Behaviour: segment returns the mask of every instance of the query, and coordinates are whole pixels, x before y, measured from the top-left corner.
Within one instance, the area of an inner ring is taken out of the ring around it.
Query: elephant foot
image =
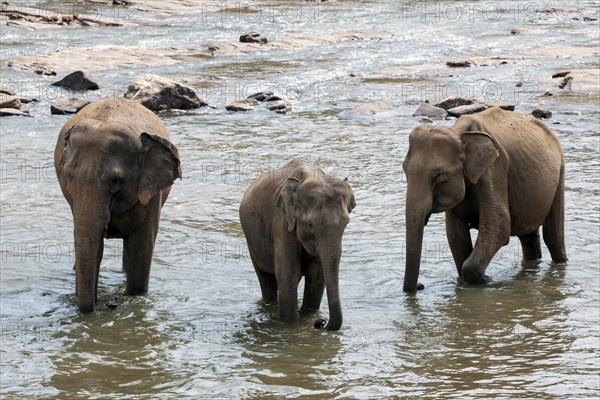
[[[466,280],[462,277],[458,277],[457,279],[457,283],[461,285],[486,285],[492,282],[493,282],[493,280],[490,276],[486,275],[482,275],[484,276],[480,279],[474,280]]]
[[[327,324],[327,320],[323,319],[317,319],[314,323],[313,325],[315,329],[323,329]]]

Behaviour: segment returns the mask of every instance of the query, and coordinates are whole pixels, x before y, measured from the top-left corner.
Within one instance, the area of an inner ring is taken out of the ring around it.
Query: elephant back
[[[109,122],[122,123],[139,135],[143,132],[151,133],[168,139],[169,135],[164,125],[158,116],[136,101],[128,99],[116,97],[110,97],[98,101],[85,107],[78,113],[69,119],[61,129],[61,133],[65,132],[80,121],[89,120],[95,120],[103,122]]]

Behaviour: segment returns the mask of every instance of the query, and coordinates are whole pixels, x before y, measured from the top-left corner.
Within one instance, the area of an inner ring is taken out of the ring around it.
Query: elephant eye
[[[113,179],[112,177],[110,184],[110,188],[111,192],[115,192],[119,190],[125,183],[125,179],[121,177],[114,177]]]
[[[445,180],[447,177],[447,175],[445,171],[440,171],[434,176],[434,180],[437,182]]]

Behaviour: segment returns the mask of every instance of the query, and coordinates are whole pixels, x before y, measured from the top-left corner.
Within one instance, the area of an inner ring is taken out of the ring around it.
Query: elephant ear
[[[179,156],[177,148],[169,141],[161,136],[143,132],[140,136],[142,144],[142,154],[143,154],[141,175],[138,187],[138,199],[142,205],[146,205],[155,196],[161,191],[172,185],[177,178],[181,178],[181,169]]]
[[[348,182],[348,178],[346,177],[343,182],[346,186],[348,195],[349,195],[348,208],[348,213],[352,213],[350,212],[356,207],[356,203],[354,194]]]
[[[461,133],[461,140],[463,144],[465,155],[464,174],[471,183],[476,184],[486,170],[499,156],[498,150],[491,136],[483,132],[470,131]]]
[[[289,232],[294,230],[296,223],[296,215],[295,194],[301,182],[300,180],[294,177],[288,177],[287,181],[283,185],[282,189],[280,191],[277,202],[277,207],[285,214],[287,226]]]

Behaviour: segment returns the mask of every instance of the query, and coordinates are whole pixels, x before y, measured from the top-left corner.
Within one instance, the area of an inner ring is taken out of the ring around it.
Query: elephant
[[[315,321],[315,327],[331,331],[340,329],[343,320],[339,289],[339,267],[342,250],[342,236],[349,220],[349,214],[356,205],[354,194],[347,180],[328,175],[317,167],[309,167],[305,161],[295,158],[279,169],[264,174],[249,186],[242,199],[239,210],[240,221],[247,243],[250,256],[261,287],[262,297],[266,302],[278,301],[279,319],[285,322],[293,322],[299,319],[297,291],[300,280],[305,277],[304,294],[300,311],[304,313],[312,313],[319,310],[325,287],[327,291],[330,319],[326,326],[319,326],[320,320]]]
[[[410,293],[425,286],[418,282],[424,230],[432,213],[445,212],[446,233],[452,255],[459,275],[466,284],[485,284],[491,280],[485,273],[487,266],[500,248],[509,243],[510,236],[516,236],[520,239],[524,260],[541,259],[539,227],[543,225],[543,238],[554,262],[563,263],[568,261],[564,241],[564,158],[562,148],[557,138],[548,127],[536,119],[496,107],[492,107],[478,114],[461,116],[452,127],[420,126],[412,131],[409,138],[409,149],[402,166],[407,179],[406,204],[406,254],[403,290]],[[478,229],[478,236],[473,247],[469,229]]]
[[[161,209],[176,178],[181,178],[181,165],[177,148],[169,141],[169,134],[160,119],[138,102],[122,98],[106,98],[87,106],[68,120],[59,133],[54,155],[55,169],[62,192],[72,210],[74,233],[76,288],[77,302],[80,313],[89,313],[95,311],[99,270],[103,254],[104,238],[123,238],[123,268],[126,273],[126,293],[130,295],[147,294],[151,262],[158,229]]]

